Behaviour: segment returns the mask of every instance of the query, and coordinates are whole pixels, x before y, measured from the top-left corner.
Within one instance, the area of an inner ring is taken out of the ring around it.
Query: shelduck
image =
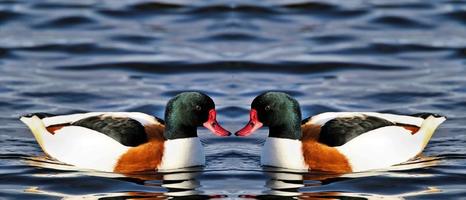
[[[328,171],[340,173],[365,171],[384,168],[405,162],[415,157],[423,151],[436,129],[446,118],[437,114],[423,113],[408,116],[404,115],[388,114],[372,112],[331,112],[319,114],[301,121],[301,112],[299,104],[293,97],[281,92],[266,92],[256,97],[251,104],[249,124],[234,134],[238,136],[247,136],[264,125],[269,127],[269,134],[262,148],[261,159],[261,165],[301,170],[306,170]]]
[[[42,149],[47,155],[61,162],[81,168],[111,172],[127,173],[150,170],[165,170],[204,165],[205,159],[203,148],[197,134],[197,127],[204,126],[218,136],[227,136],[231,133],[221,127],[216,120],[216,113],[214,101],[208,96],[199,92],[183,92],[168,101],[165,113],[165,122],[159,118],[138,112],[95,112],[55,116],[44,113],[35,113],[24,116],[19,119],[28,126]]]

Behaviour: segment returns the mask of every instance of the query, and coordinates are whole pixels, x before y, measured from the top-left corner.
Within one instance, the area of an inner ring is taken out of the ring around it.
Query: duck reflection
[[[193,196],[201,195],[202,192],[197,189],[202,186],[197,178],[201,175],[202,168],[190,168],[184,169],[180,171],[176,171],[157,173],[152,172],[139,174],[123,174],[126,176],[120,179],[150,187],[166,190],[161,195],[166,198],[170,197]],[[142,194],[139,191],[138,193],[134,193],[132,197],[143,195],[144,196],[152,196],[151,192]],[[159,196],[159,192],[155,192],[154,195]]]
[[[404,199],[408,197],[441,192],[441,190],[424,182],[419,185],[408,185],[414,178],[428,179],[435,174],[426,167],[435,166],[440,162],[440,158],[430,157],[424,157],[396,166],[381,170],[357,173],[341,174],[318,172],[289,171],[278,168],[265,168],[255,171],[248,170],[242,171],[228,171],[228,175],[224,175],[225,171],[206,171],[200,167],[172,171],[125,174],[109,173],[83,170],[42,157],[24,158],[30,165],[39,167],[31,171],[32,176],[37,178],[37,186],[32,185],[23,192],[43,195],[60,197],[64,199],[92,199],[112,197],[117,197],[123,199],[268,199],[340,199],[344,198],[365,199]],[[243,184],[240,179],[252,179],[257,182],[254,189],[265,190],[260,195],[252,194],[255,190],[249,190]],[[399,183],[401,179],[411,181],[405,186],[400,187],[392,186],[387,187],[386,184]],[[217,191],[213,194],[207,195],[203,192],[214,184]],[[69,187],[78,187],[81,189],[69,191]],[[62,178],[64,182],[58,182]]]
[[[357,173],[341,174],[321,172],[309,172],[287,171],[277,168],[264,168],[265,174],[268,178],[264,186],[269,189],[261,195],[243,195],[242,198],[269,199],[343,199],[347,198],[356,199],[404,199],[408,197],[436,193],[441,192],[441,190],[433,186],[420,187],[417,191],[411,191],[407,192],[399,191],[392,191],[396,194],[386,194],[388,191],[382,192],[375,189],[373,193],[365,192],[370,188],[365,188],[363,193],[353,192],[361,189],[357,187],[365,187],[364,181],[368,177],[397,178],[429,177],[434,175],[427,173],[419,173],[408,171],[410,170],[423,168],[437,165],[440,158],[430,157],[420,157],[418,159],[382,170]]]
[[[404,199],[408,197],[436,193],[441,192],[441,190],[435,187],[428,187],[412,192],[399,193],[392,195],[388,195],[372,193],[361,193],[345,192],[343,188],[326,187],[329,189],[321,188],[324,185],[329,185],[336,182],[353,179],[341,174],[321,174],[317,173],[303,174],[276,172],[268,172],[267,174],[270,178],[266,183],[266,187],[271,190],[265,191],[263,195],[244,195],[239,197],[245,198],[264,199],[345,199],[349,198],[354,199],[389,199],[387,200],[396,199]]]
[[[224,198],[224,195],[204,195],[200,189],[201,185],[199,177],[203,172],[203,167],[198,167],[186,168],[174,171],[155,172],[155,171],[127,174],[110,173],[104,172],[84,170],[57,162],[44,157],[36,157],[32,158],[25,158],[26,162],[33,166],[39,167],[33,176],[47,180],[68,179],[66,180],[74,179],[74,182],[87,182],[80,185],[81,189],[84,185],[90,188],[101,188],[103,189],[92,194],[86,191],[86,195],[69,194],[65,192],[51,192],[41,187],[32,186],[24,190],[24,192],[42,195],[60,197],[63,199],[97,199],[110,197],[112,198],[116,197],[124,199],[176,199],[181,198],[186,199],[201,199]],[[61,186],[53,185],[51,186],[65,188],[74,186],[62,184]],[[113,187],[117,187],[114,185],[118,185],[116,191]]]
[[[125,196],[130,198],[171,199],[211,199],[224,198],[227,196],[221,195],[207,195],[203,194],[203,190],[198,189],[202,187],[199,177],[203,174],[203,168],[199,167],[194,168],[186,168],[182,170],[172,171],[167,171],[159,173],[137,174],[125,174],[125,180],[151,187],[156,188],[160,188],[166,191],[161,193],[157,192],[144,192],[128,193],[129,196]]]
[[[133,186],[131,187],[129,183],[140,185],[139,189],[133,191],[117,192],[114,191],[109,193],[107,192],[83,195],[77,195],[55,192],[49,192],[38,187],[31,187],[25,190],[25,192],[50,196],[60,197],[63,199],[90,199],[113,198],[117,197],[123,199],[179,199],[205,199],[224,198],[224,195],[204,195],[202,191],[198,190],[201,186],[200,182],[196,179],[202,174],[201,168],[191,168],[187,171],[179,172],[171,172],[155,173],[153,172],[133,174],[115,174],[105,177],[115,180],[124,181],[129,188],[136,188]],[[83,175],[90,176],[101,176],[104,174],[91,172],[75,172],[74,176],[78,178]],[[66,177],[72,177],[69,173]],[[126,190],[126,188],[122,188],[120,190]]]
[[[341,174],[326,173],[320,172],[311,172],[307,173],[299,172],[293,172],[280,170],[276,171],[271,171],[271,168],[267,168],[265,173],[269,178],[266,182],[265,186],[271,190],[265,191],[266,196],[273,195],[271,196],[294,197],[299,197],[303,196],[302,188],[311,187],[315,187],[330,183],[344,179]]]

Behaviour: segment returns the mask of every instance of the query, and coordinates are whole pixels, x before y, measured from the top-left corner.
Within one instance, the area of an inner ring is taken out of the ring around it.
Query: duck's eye
[[[264,108],[267,112],[268,111],[271,109],[269,105]]]
[[[199,111],[202,110],[202,107],[198,105],[196,105],[195,109]]]

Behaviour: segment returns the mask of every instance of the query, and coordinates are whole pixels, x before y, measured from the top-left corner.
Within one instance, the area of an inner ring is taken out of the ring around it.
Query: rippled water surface
[[[235,199],[339,198],[447,199],[466,198],[466,59],[466,2],[458,0],[442,1],[239,1],[120,1],[94,0],[72,1],[18,1],[0,1],[0,197],[7,199],[50,199],[79,197],[98,198],[112,197],[161,199],[172,197]],[[307,174],[282,172],[259,168],[259,150],[267,134],[265,129],[247,138],[218,138],[201,128],[200,136],[207,153],[207,167],[174,173],[148,173],[129,175],[83,171],[46,158],[31,134],[18,119],[20,115],[33,112],[68,113],[91,111],[139,111],[163,117],[166,100],[183,90],[199,90],[207,93],[215,100],[219,113],[219,120],[227,129],[237,130],[247,121],[249,104],[256,95],[266,90],[284,90],[301,101],[304,116],[327,111],[380,111],[398,113],[435,112],[448,116],[448,120],[441,126],[421,157],[411,162],[382,171],[339,175],[314,172]]]

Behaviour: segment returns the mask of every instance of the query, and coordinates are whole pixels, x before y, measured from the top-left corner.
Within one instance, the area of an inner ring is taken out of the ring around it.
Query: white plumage
[[[444,117],[436,118],[431,116],[424,120],[419,131],[413,135],[411,132],[401,127],[395,126],[389,126],[376,129],[363,134],[353,139],[341,146],[336,147],[341,153],[347,157],[351,165],[353,172],[362,171],[388,167],[397,164],[399,164],[413,158],[422,152],[436,129],[445,119]]]
[[[205,155],[203,147],[198,137],[193,137],[191,138],[185,138],[170,140],[166,140],[164,144],[164,155],[171,155],[169,156],[164,156],[158,170],[179,169],[188,166],[203,166],[205,163]]]
[[[127,117],[138,121],[143,125],[151,124],[156,125],[160,124],[154,117],[143,113],[131,112],[92,112],[90,113],[76,114],[47,117],[40,120],[37,116],[29,117],[22,117],[20,120],[26,124],[30,129],[44,152],[50,156],[66,164],[73,165],[82,168],[111,172],[113,171],[118,161],[131,147],[126,146],[106,135],[85,127],[69,125],[57,130],[53,134],[47,131],[46,126],[72,123],[85,118],[101,115],[115,117]],[[163,155],[170,155],[162,157],[162,161],[159,166],[158,170],[177,169],[189,166],[201,166],[205,164],[205,157],[203,147],[198,137],[193,138],[183,138],[164,141],[164,151]]]
[[[343,145],[335,147],[339,152],[347,158],[353,172],[364,171],[388,167],[405,162],[415,157],[422,152],[438,126],[447,119],[444,117],[437,117],[431,116],[426,119],[418,117],[370,112],[327,112],[312,117],[305,125],[317,125],[322,126],[329,121],[336,118],[347,117],[359,117],[372,116],[384,119],[394,123],[398,123],[420,127],[419,131],[414,134],[410,131],[400,126],[387,126],[375,129],[362,134],[352,139]],[[271,166],[279,166],[283,168],[294,169],[309,169],[304,161],[301,141],[281,138],[274,138],[268,137],[262,149],[261,164]]]
[[[52,125],[61,124],[72,123],[85,118],[101,115],[106,116],[129,118],[133,119],[137,121],[143,125],[150,124],[159,124],[159,122],[152,116],[144,113],[136,112],[90,112],[88,113],[73,114],[67,115],[62,115],[50,117],[43,118],[42,120],[46,128],[47,127]]]
[[[123,145],[111,138],[103,134],[87,128],[76,126],[68,126],[56,131],[54,135],[47,131],[42,120],[35,116],[30,118],[22,117],[21,119],[31,130],[43,150],[50,156],[64,163],[77,166],[83,168],[112,172],[116,163],[121,156],[128,151],[129,147]]]
[[[394,123],[400,123],[418,126],[422,126],[421,125],[424,120],[423,118],[403,115],[390,114],[371,112],[325,112],[327,113],[322,113],[314,116],[306,123],[309,123],[317,125],[322,125],[331,120],[337,118],[351,117],[372,116],[384,119]]]
[[[261,157],[261,165],[268,166],[283,166],[283,168],[298,170],[303,169],[308,169],[308,166],[305,164],[302,151],[302,144],[300,140],[287,139],[283,138],[276,138],[268,137],[265,142],[262,148]]]

